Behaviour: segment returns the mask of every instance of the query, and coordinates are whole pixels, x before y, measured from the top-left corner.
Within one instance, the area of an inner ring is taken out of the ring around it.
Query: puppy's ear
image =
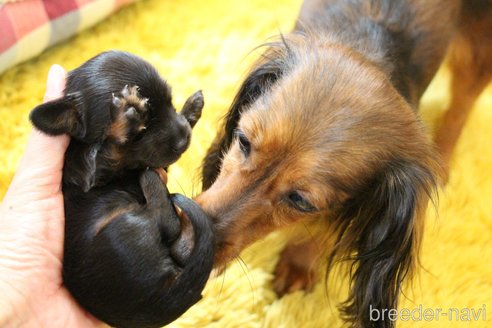
[[[66,156],[65,161],[71,165],[64,165],[64,181],[78,186],[85,192],[89,191],[96,183],[97,156],[100,149],[100,144],[83,145],[83,147],[79,141],[72,141],[70,147],[73,145],[79,151],[68,151],[65,156]]]
[[[184,116],[189,123],[192,128],[193,128],[202,115],[202,110],[204,106],[204,101],[203,94],[200,89],[187,99],[180,113],[180,114]]]
[[[44,132],[50,135],[68,134],[74,137],[81,138],[85,137],[86,129],[83,116],[81,112],[77,110],[76,103],[74,100],[74,96],[65,96],[65,97],[42,104],[33,109],[30,114],[30,119],[35,127]]]
[[[440,167],[434,162],[421,163],[417,161],[395,160],[380,170],[378,174],[358,191],[355,197],[348,200],[342,207],[339,219],[345,227],[340,239],[337,252],[347,253],[352,261],[350,295],[343,305],[342,312],[355,327],[394,327],[394,322],[388,319],[388,310],[397,308],[400,290],[404,278],[411,273],[417,261],[423,227],[423,220],[428,202],[436,188],[436,174]],[[383,316],[383,309],[387,309]]]

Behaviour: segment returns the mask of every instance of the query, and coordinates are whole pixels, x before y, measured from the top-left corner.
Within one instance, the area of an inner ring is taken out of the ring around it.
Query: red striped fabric
[[[13,25],[8,14],[5,7],[1,7],[0,10],[0,53],[4,51],[13,46],[17,39],[15,33],[15,29],[14,31]]]
[[[43,2],[48,16],[51,20],[55,19],[67,13],[78,9],[78,5],[77,1],[73,0],[44,0]]]
[[[64,20],[59,21],[66,15],[77,15],[86,5],[98,5],[104,8],[108,8],[108,3],[111,7],[113,12],[119,8],[137,0],[105,0],[101,1],[89,0],[27,0],[5,1],[0,1],[0,74],[9,67],[16,64],[22,60],[36,55],[43,49],[69,36],[69,35],[80,31],[80,27],[70,25],[70,29],[63,29]],[[38,47],[29,47],[37,39],[40,34],[32,34],[37,31],[42,31],[42,34],[48,42],[38,43]],[[96,20],[92,21],[90,17],[86,17],[86,21],[90,21],[83,26],[90,25],[96,23]],[[29,38],[23,43],[29,46],[17,47],[25,38]],[[26,53],[24,53],[32,48],[32,53]],[[57,25],[51,25],[53,21],[56,21]],[[79,22],[75,20],[76,24]]]

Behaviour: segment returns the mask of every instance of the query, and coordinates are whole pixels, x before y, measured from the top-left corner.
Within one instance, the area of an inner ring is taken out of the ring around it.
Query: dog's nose
[[[189,134],[177,141],[173,148],[175,152],[180,154],[184,152],[188,147],[190,142],[190,136]]]
[[[184,152],[188,147],[190,143],[191,135],[191,129],[190,125],[184,117],[180,115],[178,118],[176,126],[177,130],[177,134],[181,136],[175,141],[173,148],[175,152],[180,154]]]

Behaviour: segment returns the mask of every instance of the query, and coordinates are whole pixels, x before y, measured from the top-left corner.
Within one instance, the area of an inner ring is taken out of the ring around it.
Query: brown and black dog
[[[471,107],[492,76],[492,0],[307,0],[303,6],[294,31],[267,45],[267,49],[254,65],[239,90],[226,117],[224,126],[209,150],[203,169],[203,192],[196,200],[213,219],[218,235],[216,266],[220,268],[236,256],[248,245],[274,230],[300,222],[318,227],[312,238],[295,237],[286,247],[276,268],[274,286],[279,295],[299,289],[311,289],[316,277],[312,269],[321,258],[328,258],[328,271],[336,260],[348,260],[352,265],[350,295],[340,310],[353,327],[390,327],[395,324],[385,316],[375,323],[369,319],[369,308],[396,309],[402,281],[412,273],[418,261],[425,209],[437,186],[447,178],[445,167]],[[437,135],[437,145],[444,160],[444,165],[417,113],[420,99],[442,62],[453,39],[451,66],[454,74],[452,104]]]

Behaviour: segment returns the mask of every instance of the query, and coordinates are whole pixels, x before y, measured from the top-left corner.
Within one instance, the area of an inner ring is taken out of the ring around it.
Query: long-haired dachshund
[[[182,195],[170,195],[165,185],[167,175],[163,169],[176,161],[189,145],[192,128],[199,118],[204,104],[201,92],[196,93],[188,99],[181,112],[177,113],[172,104],[170,89],[152,66],[140,58],[128,53],[111,51],[99,55],[68,74],[64,97],[36,107],[31,114],[33,125],[51,135],[66,133],[73,137],[65,155],[63,178],[63,189],[66,221],[63,266],[63,281],[76,300],[91,313],[112,326],[123,327],[160,327],[174,320],[200,299],[202,291],[212,268],[215,242],[211,223],[197,204]]]
[[[224,126],[209,150],[203,166],[203,192],[196,200],[213,219],[217,230],[218,248],[215,261],[219,269],[248,245],[274,230],[297,223],[314,226],[312,238],[296,236],[287,244],[276,267],[274,287],[279,295],[299,289],[309,290],[316,280],[315,267],[320,258],[328,258],[328,272],[337,260],[347,260],[351,265],[349,298],[341,305],[342,313],[352,327],[391,327],[395,324],[385,315],[376,322],[370,321],[369,307],[381,310],[396,308],[402,283],[411,274],[417,263],[423,230],[423,218],[429,200],[446,175],[434,145],[417,114],[420,99],[443,60],[450,42],[454,38],[451,66],[454,73],[452,104],[438,133],[437,144],[446,165],[473,102],[492,77],[492,0],[306,0],[294,31],[267,45],[267,49],[254,65],[241,86],[226,117]]]

